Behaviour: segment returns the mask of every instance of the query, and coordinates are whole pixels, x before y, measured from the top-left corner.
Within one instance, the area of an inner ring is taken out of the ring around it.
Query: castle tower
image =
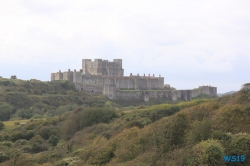
[[[122,70],[122,60],[120,59],[114,59],[113,63],[106,60],[98,59],[94,59],[93,63],[90,59],[83,59],[82,62],[82,66],[83,74],[87,74],[88,73],[92,75],[98,75],[114,77],[123,76],[124,70],[123,68]]]
[[[88,70],[87,70],[90,63],[91,63],[91,59],[82,59],[82,74],[86,74]]]

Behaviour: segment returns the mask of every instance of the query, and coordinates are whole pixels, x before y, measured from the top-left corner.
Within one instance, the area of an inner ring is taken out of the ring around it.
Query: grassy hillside
[[[68,81],[44,82],[39,81],[34,79],[27,81],[15,79],[6,79],[0,78],[0,120],[7,120],[11,118],[21,118],[28,119],[34,117],[34,118],[43,117],[52,117],[72,110],[78,106],[101,107],[108,101],[106,97],[102,95],[98,96],[95,96],[76,91],[74,88],[74,84]]]
[[[33,79],[29,80],[9,79],[0,78],[0,120],[5,121],[10,119],[14,120],[19,119],[40,118],[47,117],[51,117],[61,115],[64,113],[69,112],[79,106],[88,107],[93,107],[114,106],[118,109],[125,109],[121,107],[132,106],[149,106],[154,104],[167,103],[178,103],[165,99],[153,99],[146,103],[143,101],[115,101],[111,102],[106,96],[102,95],[97,96],[76,91],[72,82],[63,80],[59,81],[51,82],[42,82],[38,80]],[[210,98],[207,96],[201,96],[195,99],[206,98]]]
[[[62,114],[59,108],[69,106],[67,105],[57,107],[52,103],[47,105],[50,107],[55,107],[57,112],[55,116],[26,120],[26,126],[17,125],[14,121],[8,121],[0,124],[0,165],[27,165],[31,166],[42,165],[46,166],[85,165],[128,166],[135,165],[146,166],[150,165],[154,166],[173,165],[171,166],[188,165],[196,166],[201,165],[215,166],[230,165],[250,165],[250,90],[245,89],[233,94],[214,99],[198,99],[188,102],[182,102],[170,104],[144,105],[139,106],[121,107],[107,100],[97,96],[85,96],[84,103],[90,97],[92,103],[101,103],[94,100],[103,100],[102,105],[94,104],[71,107],[72,111],[66,111]],[[244,155],[247,159],[242,163],[224,163],[223,155]],[[57,93],[52,95],[58,95],[63,98],[59,100],[59,105],[65,102],[63,97],[77,97],[78,93],[73,90],[69,90],[63,95],[59,87]],[[45,95],[50,96],[49,91],[41,95],[33,94],[27,94],[26,96],[33,95],[39,97]],[[4,102],[14,109],[19,109],[6,100]],[[16,93],[14,90],[6,91],[6,88],[2,96],[6,96],[9,92]],[[56,83],[46,83],[49,87],[63,82]],[[31,102],[35,97],[30,97]],[[8,108],[5,104],[4,108]]]

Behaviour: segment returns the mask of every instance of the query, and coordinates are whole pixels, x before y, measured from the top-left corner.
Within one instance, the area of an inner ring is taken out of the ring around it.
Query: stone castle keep
[[[51,81],[60,80],[69,80],[74,82],[76,89],[80,91],[84,91],[88,93],[99,94],[103,94],[111,99],[116,100],[141,100],[148,101],[152,98],[162,98],[171,99],[175,101],[178,99],[185,100],[187,101],[199,95],[204,94],[211,96],[217,96],[217,88],[209,86],[201,86],[198,88],[191,90],[176,90],[172,88],[167,84],[164,84],[164,77],[152,75],[145,76],[145,73],[143,76],[130,74],[130,76],[124,76],[124,70],[122,67],[122,59],[114,59],[112,63],[107,60],[95,59],[92,63],[91,59],[82,59],[82,68],[78,71],[74,70],[74,71],[69,70],[65,72],[60,71],[56,73],[51,73]]]

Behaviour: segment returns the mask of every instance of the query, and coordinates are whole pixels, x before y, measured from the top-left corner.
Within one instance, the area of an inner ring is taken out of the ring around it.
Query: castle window
[[[94,90],[91,90],[91,92],[94,92]]]

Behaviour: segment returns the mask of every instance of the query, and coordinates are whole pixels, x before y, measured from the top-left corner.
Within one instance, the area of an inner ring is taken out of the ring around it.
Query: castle
[[[176,90],[172,88],[168,84],[164,84],[164,77],[159,76],[151,75],[146,76],[145,73],[143,76],[130,74],[129,76],[124,76],[124,70],[122,67],[122,59],[114,59],[113,62],[109,62],[108,60],[96,59],[92,62],[91,59],[82,59],[82,68],[78,71],[74,70],[74,71],[69,70],[65,72],[60,71],[56,73],[51,73],[51,81],[60,80],[69,80],[74,82],[76,89],[80,91],[84,91],[88,93],[99,94],[104,94],[109,98],[115,100],[141,100],[148,101],[152,98],[163,98],[170,99],[175,101],[179,99],[188,101],[195,97],[199,95],[204,94],[211,96],[217,96],[217,88],[209,86],[201,86],[198,88],[190,90]]]

